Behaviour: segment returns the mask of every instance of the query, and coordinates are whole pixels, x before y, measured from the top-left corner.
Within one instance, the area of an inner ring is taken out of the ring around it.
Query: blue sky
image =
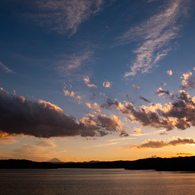
[[[74,161],[132,159],[143,158],[153,156],[173,156],[181,154],[194,155],[194,123],[195,101],[194,94],[195,83],[194,70],[195,64],[194,47],[195,41],[194,36],[195,32],[194,21],[195,16],[194,9],[195,3],[191,0],[142,0],[138,1],[130,0],[123,1],[111,0],[107,1],[103,0],[37,0],[33,1],[11,0],[1,0],[0,5],[0,88],[1,134],[0,138],[1,158],[24,158],[41,161],[56,157],[66,161]]]

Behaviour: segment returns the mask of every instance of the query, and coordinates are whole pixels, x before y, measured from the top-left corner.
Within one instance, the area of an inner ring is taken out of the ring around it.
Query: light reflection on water
[[[134,170],[112,169],[42,169],[29,169],[23,170],[0,170],[0,194],[14,194],[18,195],[27,194],[27,195],[36,194],[50,195],[56,194],[79,195],[97,195],[107,194],[111,195],[138,194],[167,194],[195,194],[195,173],[167,172],[158,172],[150,170]]]

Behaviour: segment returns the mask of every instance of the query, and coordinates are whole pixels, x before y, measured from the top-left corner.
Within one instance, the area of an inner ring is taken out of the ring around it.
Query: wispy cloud
[[[48,147],[55,147],[56,146],[53,141],[52,141],[49,139],[43,139],[45,140],[41,140],[36,143],[37,146]]]
[[[129,137],[123,137],[121,138],[114,139],[108,140],[111,142],[119,141],[130,140],[135,139],[137,138]]]
[[[10,69],[5,65],[1,62],[0,63],[0,68],[7,73],[12,73],[10,74],[16,73],[14,71]]]
[[[181,27],[177,23],[179,17],[183,15],[184,11],[183,10],[183,4],[187,1],[177,0],[172,0],[174,1],[169,1],[165,9],[159,13],[152,16],[142,24],[131,29],[122,35],[119,39],[119,45],[129,44],[131,42],[136,40],[141,42],[138,48],[133,52],[136,54],[136,58],[133,63],[134,64],[130,67],[131,71],[130,72],[126,72],[124,76],[127,77],[136,75],[139,72],[144,73],[148,73],[150,69],[154,67],[161,58],[167,55],[170,49],[168,46],[169,42],[177,37],[178,37],[178,33]]]
[[[119,142],[111,142],[113,143],[101,144],[103,145],[90,146],[93,147],[102,147],[114,145],[121,143]]]
[[[178,137],[177,139],[173,139],[167,142],[158,140],[149,140],[139,145],[134,145],[130,148],[136,148],[140,149],[147,148],[160,148],[174,146],[182,145],[191,144],[195,144],[195,140],[192,138],[182,138]]]
[[[89,60],[90,57],[93,52],[91,51],[89,51],[85,52],[79,55],[80,54],[74,54],[67,56],[68,55],[61,57],[63,58],[59,60],[55,63],[57,67],[57,69],[61,74],[66,75],[67,75],[75,71],[78,71],[84,64],[85,62],[86,64],[87,60]]]
[[[49,27],[52,30],[62,34],[67,33],[65,32],[70,31],[72,36],[76,32],[79,26],[79,25],[98,12],[102,10],[103,0],[36,0],[32,2],[34,4],[30,3],[30,6],[34,8],[36,11],[28,13],[25,13],[25,16],[30,18],[40,25]]]

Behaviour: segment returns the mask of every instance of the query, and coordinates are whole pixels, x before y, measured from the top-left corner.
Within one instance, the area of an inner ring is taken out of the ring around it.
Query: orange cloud
[[[172,70],[167,70],[166,73],[170,76],[172,76],[173,73]]]
[[[113,82],[106,81],[104,83],[103,81],[103,86],[106,88],[110,88],[112,83]]]
[[[14,139],[13,136],[12,136],[5,132],[1,131],[0,132],[0,140],[13,140]]]
[[[189,88],[194,89],[195,87],[195,78],[192,74],[192,72],[186,72],[188,73],[184,73],[181,77],[182,80],[183,78],[182,83],[182,88],[184,89]]]
[[[91,87],[97,88],[97,86],[93,84],[90,84],[90,80],[88,76],[86,76],[83,80],[86,85],[90,88],[93,88]]]
[[[67,89],[66,91],[66,85],[63,90],[65,96],[69,96],[75,99],[78,104],[82,103],[81,102],[81,98],[82,100],[81,96],[76,96],[76,92],[72,91],[70,93]]]
[[[133,132],[137,134],[142,134],[142,129],[140,128],[134,128]]]
[[[95,102],[95,103],[92,104],[87,102],[86,103],[85,102],[86,106],[92,110],[95,110],[96,112],[100,112],[100,108],[99,104]]]
[[[160,148],[174,146],[182,145],[191,144],[195,144],[195,140],[192,138],[179,138],[179,137],[176,139],[174,139],[167,142],[158,140],[149,140],[139,145],[133,145],[131,148],[143,149],[148,148]]]
[[[135,84],[131,86],[136,90],[137,90],[141,87],[140,86]]]

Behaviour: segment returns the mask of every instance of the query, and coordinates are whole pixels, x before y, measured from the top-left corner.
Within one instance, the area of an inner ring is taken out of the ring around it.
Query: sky
[[[0,159],[27,159],[37,161],[47,161],[53,158],[57,158],[65,162],[129,160],[152,157],[165,157],[190,156],[195,154],[195,24],[195,2],[191,0],[127,0],[123,1],[115,0],[8,0],[0,0],[0,7],[0,147]]]

